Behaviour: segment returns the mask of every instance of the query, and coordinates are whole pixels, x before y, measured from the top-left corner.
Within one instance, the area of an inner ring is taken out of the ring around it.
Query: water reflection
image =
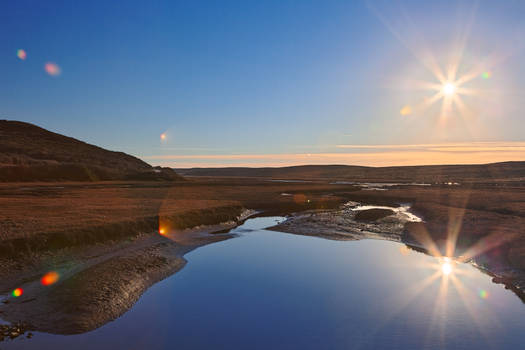
[[[239,238],[202,247],[187,254],[188,265],[178,273],[150,288],[132,309],[117,320],[89,333],[64,337],[37,332],[34,338],[2,343],[2,348],[33,348],[44,349],[73,347],[77,349],[148,348],[304,348],[308,349],[331,348],[448,348],[512,348],[522,344],[522,331],[525,324],[525,311],[520,301],[469,264],[451,261],[451,274],[444,273],[442,266],[446,262],[393,242],[370,240],[343,242],[266,231],[261,228],[273,225],[278,218],[257,218],[234,230]]]

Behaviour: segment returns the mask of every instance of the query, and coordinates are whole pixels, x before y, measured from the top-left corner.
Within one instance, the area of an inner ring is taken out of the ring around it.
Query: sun
[[[444,84],[443,83],[442,90],[441,88],[443,94],[447,96],[452,96],[456,93],[457,89],[457,87],[454,83],[448,82]]]
[[[423,114],[433,105],[438,103],[441,105],[438,122],[442,125],[451,117],[461,117],[466,120],[473,114],[464,101],[465,96],[474,97],[479,96],[482,90],[467,86],[469,82],[479,77],[486,79],[490,78],[490,74],[482,69],[485,65],[474,66],[464,73],[459,74],[460,60],[461,55],[456,53],[457,59],[448,63],[446,69],[442,69],[435,59],[434,64],[428,68],[433,76],[433,81],[421,80],[416,80],[412,82],[412,88],[419,90],[426,90],[432,93],[421,101],[413,105],[406,104],[399,112],[403,116]]]
[[[434,83],[428,82],[421,82],[416,85],[425,90],[429,90],[435,92],[431,96],[426,98],[423,102],[410,109],[410,113],[406,113],[407,109],[405,107],[400,111],[401,115],[406,115],[410,114],[414,111],[423,111],[439,101],[441,101],[440,121],[444,121],[447,117],[452,116],[454,111],[457,111],[462,116],[469,111],[462,99],[462,95],[473,95],[472,89],[466,88],[462,85],[473,78],[471,77],[463,76],[457,77],[455,69],[444,74],[441,70],[435,72],[435,78],[439,81]]]
[[[448,275],[452,272],[452,267],[450,263],[443,263],[441,267],[443,274]]]
[[[444,259],[443,257],[443,262],[441,264],[441,271],[443,275],[447,276],[451,274],[453,270],[453,267],[450,258],[446,257]]]

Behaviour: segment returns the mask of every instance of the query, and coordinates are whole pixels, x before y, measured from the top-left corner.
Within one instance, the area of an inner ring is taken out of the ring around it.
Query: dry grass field
[[[400,203],[411,203],[414,212],[424,218],[425,223],[408,226],[408,232],[424,229],[436,242],[445,240],[452,235],[457,235],[458,248],[465,249],[473,245],[484,237],[492,237],[492,245],[504,246],[507,241],[520,242],[519,247],[525,238],[523,230],[525,217],[525,189],[521,187],[483,188],[468,186],[402,186],[383,191],[363,190],[351,185],[334,185],[327,182],[272,182],[261,179],[223,178],[193,178],[188,181],[176,183],[160,182],[40,183],[12,183],[0,184],[0,245],[4,251],[26,249],[48,249],[53,246],[62,247],[155,232],[159,229],[159,221],[169,220],[172,229],[182,229],[205,224],[213,224],[234,219],[244,208],[258,210],[267,215],[281,215],[303,210],[333,208],[348,200],[371,204],[396,205]]]
[[[337,186],[326,184],[298,184],[248,180],[221,181],[211,180],[199,180],[179,183],[158,182],[131,183],[127,182],[77,183],[19,183],[0,184],[0,247],[3,251],[24,249],[49,248],[51,241],[61,247],[73,244],[80,244],[124,236],[156,232],[159,228],[159,220],[169,219],[176,230],[206,224],[214,224],[234,219],[245,208],[282,213],[307,209],[334,207],[345,199],[332,193],[356,190],[351,186]]]

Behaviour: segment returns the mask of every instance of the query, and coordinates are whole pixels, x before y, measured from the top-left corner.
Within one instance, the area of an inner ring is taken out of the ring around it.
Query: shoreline
[[[247,210],[235,221],[230,221],[214,225],[203,225],[163,235],[158,234],[144,235],[131,242],[123,241],[116,245],[110,244],[89,247],[82,252],[56,252],[55,258],[61,257],[62,262],[54,266],[55,271],[59,272],[60,280],[49,288],[39,284],[39,278],[48,270],[42,269],[36,272],[31,269],[17,273],[15,278],[10,280],[2,280],[2,286],[16,285],[24,290],[24,294],[17,298],[3,298],[0,303],[0,320],[10,323],[18,335],[12,339],[32,330],[54,334],[76,334],[88,332],[116,319],[129,310],[149,287],[178,272],[186,265],[187,261],[184,257],[187,253],[205,245],[233,238],[235,234],[217,234],[217,231],[229,230],[237,226],[255,213]],[[67,262],[71,255],[76,255],[76,260],[73,265]]]
[[[332,196],[334,187],[329,185],[279,184],[261,187],[260,181],[240,181],[224,184],[213,181],[195,183],[189,182],[174,185],[147,183],[65,183],[0,185],[0,202],[7,210],[0,214],[0,291],[5,298],[0,302],[0,319],[10,323],[8,333],[14,330],[17,337],[23,335],[23,331],[40,331],[57,334],[77,334],[95,329],[125,313],[150,286],[177,272],[186,265],[185,254],[201,246],[234,237],[229,231],[253,215],[271,215],[269,208],[282,214],[310,208],[337,206],[344,199]],[[49,271],[57,271],[60,276],[59,282],[47,287],[40,285],[40,278]],[[299,192],[314,191],[309,200],[298,201],[279,195],[284,191]],[[6,296],[16,288],[23,288],[23,295],[18,297]],[[58,213],[54,210],[61,201],[69,201]],[[258,199],[249,188],[257,189]],[[340,186],[347,191],[349,186]],[[258,208],[250,211],[244,208]]]
[[[435,256],[438,252],[430,253],[436,248],[427,246],[412,235],[406,227],[406,223],[424,223],[423,219],[410,212],[406,209],[408,215],[403,220],[396,214],[395,207],[365,205],[356,202],[351,202],[344,205],[338,210],[297,213],[289,217],[284,222],[266,229],[268,230],[299,235],[310,236],[333,240],[362,240],[366,239],[391,241],[402,244],[428,255]],[[502,284],[525,303],[525,272],[510,265],[501,266],[498,262],[491,264],[490,259],[482,263],[485,257],[481,254],[465,261],[461,259],[461,255],[454,255],[452,258],[464,263],[468,263],[491,277],[493,283]],[[376,208],[390,209],[393,214],[386,216],[378,215],[376,219],[364,222],[355,219],[360,210],[372,211]],[[443,254],[445,247],[438,246],[438,250]],[[361,210],[360,206],[366,208]]]

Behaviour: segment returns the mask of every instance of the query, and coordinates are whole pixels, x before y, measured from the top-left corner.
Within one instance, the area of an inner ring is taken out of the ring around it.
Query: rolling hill
[[[224,168],[205,168],[175,169],[179,174],[187,176],[210,176],[233,177],[264,177],[276,179],[342,180],[350,181],[385,182],[426,182],[430,183],[443,182],[451,182],[509,180],[525,181],[525,162],[507,162],[477,165],[446,165],[375,167],[340,165],[311,165],[274,168],[244,168],[240,167]]]
[[[0,181],[91,181],[114,180],[168,180],[173,181],[184,179],[171,169],[167,168],[156,168],[137,158],[122,152],[110,151],[78,140],[73,138],[54,133],[32,124],[19,121],[0,120]]]

